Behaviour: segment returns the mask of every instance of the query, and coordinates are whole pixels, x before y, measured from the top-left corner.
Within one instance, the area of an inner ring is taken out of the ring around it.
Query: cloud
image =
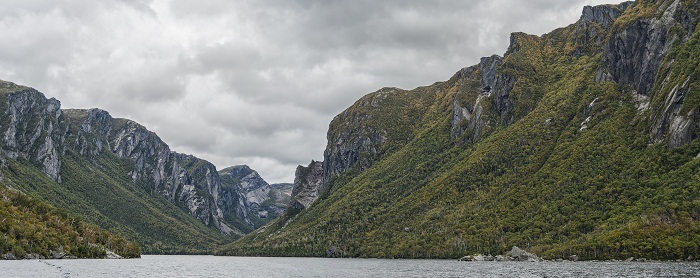
[[[409,89],[447,79],[460,68],[476,64],[480,57],[505,53],[511,31],[541,34],[572,23],[578,19],[583,6],[604,3],[598,0],[578,1],[539,0],[530,1],[493,0],[379,1],[299,1],[277,0],[266,1],[108,0],[35,0],[4,3],[0,13],[0,29],[4,38],[0,42],[0,78],[37,88],[48,96],[60,99],[64,108],[104,108],[114,116],[133,119],[160,135],[173,149],[209,160],[221,168],[237,164],[248,164],[270,182],[291,182],[296,165],[322,159],[326,130],[331,119],[361,96],[386,86]]]

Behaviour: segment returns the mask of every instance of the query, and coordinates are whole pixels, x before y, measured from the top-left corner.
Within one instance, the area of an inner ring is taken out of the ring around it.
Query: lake
[[[240,257],[144,255],[141,259],[117,260],[38,260],[0,261],[0,277],[189,277],[696,277],[700,276],[700,263],[696,262],[461,262],[454,260],[411,260],[363,259],[297,258],[261,257]]]

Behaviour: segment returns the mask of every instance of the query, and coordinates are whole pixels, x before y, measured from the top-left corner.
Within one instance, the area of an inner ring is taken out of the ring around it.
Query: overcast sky
[[[511,32],[520,31],[539,35],[576,22],[584,5],[621,2],[617,0],[531,0],[394,1],[260,0],[253,1],[135,0],[0,0],[0,79],[36,88],[47,96],[60,99],[63,108],[99,108],[109,111],[112,116],[135,120],[158,134],[174,151],[191,154],[210,161],[220,169],[233,165],[248,164],[270,183],[293,181],[296,165],[323,159],[328,123],[360,97],[383,87],[413,88],[449,79],[458,69],[478,63],[480,57],[505,53]]]

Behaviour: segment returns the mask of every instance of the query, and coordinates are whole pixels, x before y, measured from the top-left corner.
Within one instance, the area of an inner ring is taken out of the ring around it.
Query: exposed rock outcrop
[[[691,81],[691,74],[679,77],[677,73],[668,71],[675,62],[675,58],[667,59],[670,50],[677,42],[686,43],[690,38],[698,21],[697,15],[685,7],[683,2],[679,0],[668,0],[663,2],[659,9],[640,19],[615,25],[603,50],[602,55],[606,66],[605,71],[600,74],[601,79],[609,79],[618,83],[629,85],[635,90],[632,94],[645,98],[660,98],[664,99],[662,106],[652,107],[650,134],[652,143],[660,143],[665,142],[668,147],[679,147],[687,144],[697,137],[696,133],[700,129],[697,107],[681,111],[684,104],[685,96],[689,89]],[[650,95],[654,86],[660,83],[658,92],[663,95],[655,97]],[[634,5],[645,5],[639,2]]]
[[[246,165],[237,165],[220,170],[219,172],[222,182],[222,191],[225,196],[226,203],[233,203],[239,201],[237,205],[223,205],[222,207],[227,214],[229,212],[239,214],[241,219],[250,220],[249,224],[254,227],[258,227],[262,223],[266,223],[283,213],[289,203],[292,185],[288,184],[279,184],[271,185],[266,182],[257,172]],[[260,221],[251,221],[253,217]]]
[[[573,55],[581,55],[600,51],[602,47],[608,31],[612,26],[615,21],[628,7],[635,2],[629,1],[614,5],[585,6],[579,20],[576,24],[576,49]]]
[[[2,139],[0,143],[1,156],[13,159],[21,158],[25,159],[41,168],[43,172],[56,181],[60,182],[60,156],[62,152],[61,147],[66,137],[66,126],[63,122],[59,101],[53,98],[48,99],[41,93],[31,88],[20,86],[10,82],[0,81],[0,105],[2,109],[0,116],[0,131],[2,131]]]
[[[302,166],[298,166],[295,173],[294,189],[291,196],[290,207],[294,207],[295,209],[302,210],[310,206],[319,196],[324,187],[324,162],[313,161],[306,167]]]
[[[615,21],[630,5],[634,4],[634,1],[628,1],[615,5],[609,5],[587,6],[583,7],[582,15],[576,25],[581,26],[590,25],[592,22],[604,29],[610,28]]]
[[[518,261],[527,261],[534,262],[541,261],[543,260],[536,255],[521,249],[516,246],[513,246],[512,248],[506,255],[511,257]]]
[[[700,129],[700,120],[698,117],[698,108],[692,109],[686,113],[682,113],[683,106],[685,97],[689,90],[689,86],[690,76],[680,85],[675,85],[666,97],[663,106],[663,110],[659,113],[653,115],[653,123],[651,127],[651,132],[652,142],[659,143],[666,141],[666,145],[670,147],[678,147],[688,144],[694,139],[698,137],[697,133]],[[665,87],[670,85],[664,84]]]
[[[215,227],[224,233],[241,233],[238,228],[233,228],[225,213],[231,212],[244,223],[251,223],[246,214],[245,199],[239,191],[229,192],[221,188],[221,181],[214,165],[190,155],[179,154],[171,150],[157,135],[134,121],[112,118],[108,112],[98,109],[71,109],[61,110],[59,101],[53,98],[48,99],[41,93],[31,88],[20,86],[10,82],[0,81],[0,105],[3,109],[0,115],[0,131],[3,135],[0,139],[0,166],[4,166],[7,159],[23,159],[35,165],[51,178],[61,182],[61,160],[67,151],[80,156],[99,165],[100,157],[112,155],[132,161],[134,166],[128,174],[134,182],[148,190],[161,195],[204,223]]]
[[[165,143],[155,134],[136,122],[125,119],[116,119],[111,117],[108,112],[98,109],[70,109],[64,111],[72,126],[69,142],[73,143],[71,147],[82,156],[93,158],[104,152],[108,152],[122,158],[126,158],[134,162],[135,166],[129,174],[134,181],[152,191],[157,192],[173,203],[181,207],[207,225],[213,225],[224,233],[239,232],[224,222],[223,210],[218,206],[221,183],[215,166],[208,162],[189,155],[179,154],[170,150],[169,146]]]
[[[470,134],[466,138],[476,142],[482,137],[484,130],[490,125],[490,120],[482,116],[484,111],[484,106],[490,104],[483,102],[488,101],[493,91],[497,91],[503,94],[503,90],[496,86],[496,80],[504,80],[505,78],[497,74],[496,70],[502,63],[503,58],[497,55],[489,57],[483,57],[478,65],[462,69],[452,79],[459,79],[460,84],[460,88],[464,88],[466,83],[474,83],[480,81],[480,90],[477,94],[465,92],[460,92],[460,94],[466,94],[466,100],[460,100],[460,95],[456,95],[453,104],[453,108],[451,124],[451,133],[453,140],[459,137],[466,133]],[[467,86],[466,90],[470,90]]]
[[[623,26],[619,26],[613,30],[603,50],[603,59],[614,82],[631,85],[639,95],[649,95],[661,63],[675,41],[679,38],[669,32],[675,23],[674,18],[680,2],[676,0],[665,10],[660,18],[655,17],[637,20]]]
[[[380,149],[387,140],[386,135],[386,131],[373,128],[363,124],[372,118],[366,113],[346,110],[334,118],[331,125],[343,125],[342,129],[335,130],[336,132],[329,131],[327,136],[328,142],[327,146],[324,152],[324,163],[323,167],[325,170],[324,183],[330,178],[337,176],[359,163],[360,169],[364,169],[370,166],[377,157]],[[385,88],[376,93],[362,98],[355,103],[359,107],[370,107],[373,109],[379,109],[382,100],[386,98],[388,94],[397,89]]]
[[[288,207],[291,200],[292,193],[294,188],[294,183],[279,183],[270,185],[271,189],[271,195],[272,199],[276,200],[275,203],[276,206],[285,208]],[[284,211],[279,211],[279,215]]]
[[[504,255],[497,255],[497,256],[477,254],[464,256],[458,259],[460,261],[472,261],[476,262],[489,261],[516,261],[539,262],[544,260],[532,253],[526,251],[517,247],[518,246],[513,246],[511,250]],[[578,260],[577,256],[575,260]]]

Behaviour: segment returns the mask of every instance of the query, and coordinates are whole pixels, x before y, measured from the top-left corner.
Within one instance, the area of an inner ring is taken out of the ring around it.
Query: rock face
[[[272,193],[269,185],[263,181],[264,187],[255,187],[254,176],[244,181],[245,187],[224,187],[214,164],[195,157],[174,152],[154,133],[134,121],[112,118],[107,111],[96,109],[60,109],[60,102],[55,99],[48,99],[41,93],[31,88],[16,85],[10,82],[0,81],[0,133],[0,166],[5,165],[7,159],[23,159],[39,168],[52,179],[61,183],[61,159],[69,150],[95,163],[102,157],[111,155],[130,160],[134,166],[128,174],[135,183],[154,193],[161,195],[207,225],[215,227],[223,233],[242,234],[241,229],[250,230],[254,223],[248,216],[248,211],[254,211],[264,218],[279,214],[285,207],[279,202],[263,205],[269,198],[262,195],[282,196],[283,194]],[[234,227],[233,223],[246,223],[247,227]]]
[[[292,191],[291,198],[290,207],[294,207],[295,209],[302,210],[310,206],[319,196],[324,187],[324,162],[313,161],[306,167],[300,165],[297,168],[295,174],[294,190]]]
[[[294,187],[294,183],[279,183],[275,184],[270,184],[271,189],[271,193],[272,199],[276,200],[276,206],[285,208],[289,206]],[[284,211],[279,211],[279,215]]]
[[[224,222],[224,213],[220,206],[221,181],[214,165],[190,155],[181,154],[171,151],[168,145],[161,140],[158,136],[141,125],[130,120],[112,118],[108,112],[98,109],[81,110],[77,109],[69,109],[64,112],[73,127],[69,138],[74,149],[83,156],[94,157],[104,152],[109,152],[121,158],[126,158],[134,162],[135,167],[129,174],[134,181],[151,191],[161,195],[171,202],[178,205],[207,225],[211,225],[225,233],[242,233]]]
[[[607,68],[615,82],[630,85],[641,95],[649,95],[660,65],[674,41],[678,38],[668,32],[675,23],[673,19],[680,1],[674,1],[663,14],[662,18],[651,18],[634,21],[626,26],[620,26],[613,31],[603,50],[603,55]]]
[[[512,90],[512,85],[504,84],[504,80],[510,79],[504,75],[497,75],[496,70],[502,63],[503,58],[497,55],[489,57],[483,57],[478,65],[462,69],[451,79],[458,79],[461,86],[469,86],[469,83],[475,83],[480,82],[481,91],[476,94],[471,94],[461,98],[458,94],[453,101],[451,127],[451,134],[453,139],[457,139],[465,133],[470,134],[464,138],[473,141],[477,141],[482,138],[483,132],[490,126],[490,119],[487,117],[482,117],[484,113],[484,106],[489,106],[488,99],[494,91],[501,96],[501,101],[507,98],[508,90]],[[502,104],[501,107],[507,106]],[[505,85],[506,88],[501,88]]]
[[[239,165],[226,168],[219,171],[222,182],[222,192],[226,197],[228,203],[233,204],[238,201],[236,205],[227,205],[223,206],[225,212],[235,213],[242,219],[250,220],[249,224],[254,227],[258,227],[283,213],[288,206],[291,193],[291,184],[280,184],[270,185],[255,171],[246,165]],[[259,221],[253,221],[250,219],[256,219]]]
[[[602,54],[606,67],[603,76],[608,76],[612,81],[630,86],[635,90],[634,94],[644,98],[648,98],[658,77],[662,82],[660,90],[665,95],[663,106],[652,107],[651,116],[652,124],[650,134],[653,143],[660,143],[665,141],[668,147],[677,147],[685,145],[697,137],[696,132],[698,128],[697,109],[681,112],[692,73],[679,74],[668,70],[675,64],[675,57],[667,58],[670,50],[676,42],[687,42],[690,38],[698,21],[697,16],[691,10],[684,6],[685,2],[678,0],[664,2],[660,9],[653,12],[650,17],[640,19],[614,27],[604,48]],[[645,5],[639,3],[640,9]]]
[[[577,37],[576,40],[577,45],[574,54],[576,55],[589,54],[600,51],[602,47],[608,31],[612,26],[616,19],[634,2],[629,1],[616,5],[585,6],[575,29]]]
[[[614,5],[609,5],[587,6],[583,7],[582,15],[576,25],[583,26],[589,25],[593,23],[599,26],[604,29],[610,28],[614,22],[624,11],[627,8],[635,2],[633,1],[629,1]]]
[[[369,115],[361,111],[345,111],[333,119],[331,126],[336,125],[342,125],[344,128],[329,131],[327,135],[328,143],[324,153],[324,163],[323,168],[325,169],[324,182],[331,178],[339,175],[357,164],[363,169],[368,168],[378,156],[380,148],[387,142],[386,131],[369,127],[363,125],[364,122],[369,119]],[[356,102],[356,106],[371,109],[378,109],[385,98],[396,89],[392,88],[384,88],[375,94],[366,96]]]
[[[60,108],[60,102],[54,98],[48,99],[41,93],[31,88],[20,86],[10,82],[0,81],[0,106],[2,110],[0,114],[0,129],[2,136],[0,143],[0,153],[3,157],[0,162],[4,162],[4,158],[16,159],[20,158],[25,159],[41,168],[43,172],[56,181],[60,182],[60,157],[63,143],[66,137],[66,126],[63,120]]]

